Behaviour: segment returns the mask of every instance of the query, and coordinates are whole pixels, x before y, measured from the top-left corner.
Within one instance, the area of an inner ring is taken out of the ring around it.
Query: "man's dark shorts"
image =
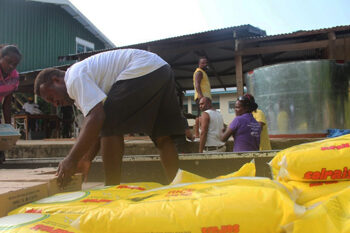
[[[104,106],[106,117],[102,130],[101,136],[123,135],[129,133],[144,133],[150,136],[153,141],[157,138],[163,136],[184,135],[184,126],[176,94],[176,88],[172,70],[169,65],[166,65],[144,76],[133,79],[119,81],[114,84],[107,96]]]

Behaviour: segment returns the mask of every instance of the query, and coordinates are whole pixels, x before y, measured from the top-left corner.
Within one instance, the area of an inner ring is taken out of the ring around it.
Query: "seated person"
[[[22,107],[22,108],[26,114],[34,115],[41,114],[42,114],[42,112],[39,108],[39,105],[35,103],[34,102],[32,97],[28,97],[27,100],[29,101],[25,103]],[[37,120],[35,119],[30,119],[29,117],[28,122],[28,127],[29,131],[36,131],[36,126]]]
[[[35,103],[34,102],[32,97],[28,97],[27,100],[29,101],[25,103],[22,108],[25,112],[25,113],[33,115],[36,114],[42,114],[42,112],[39,108],[39,105]]]

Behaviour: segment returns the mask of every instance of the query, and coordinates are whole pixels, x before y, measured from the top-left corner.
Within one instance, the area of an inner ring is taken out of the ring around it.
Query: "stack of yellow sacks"
[[[298,196],[295,203],[308,207],[308,211],[298,220],[286,226],[285,231],[294,233],[303,232],[337,232],[341,233],[349,232],[350,226],[350,222],[347,217],[350,216],[350,198],[345,198],[350,196],[350,134],[344,136],[300,145],[289,148],[278,153],[274,159],[270,162],[274,178],[280,182],[292,192]]]
[[[21,207],[13,211],[6,217],[0,219],[0,232],[53,232],[58,233],[81,232],[139,232],[193,232],[209,233],[216,232],[225,233],[250,232],[271,233],[332,232],[343,233],[350,232],[350,135],[296,146],[280,151],[270,163],[274,179],[255,177],[255,163],[247,163],[237,172],[212,179],[207,179],[180,169],[174,181],[170,185],[164,186],[157,183],[132,183],[92,190],[58,194]]]
[[[213,179],[208,179],[180,170],[171,185],[165,186],[154,183],[125,184],[102,189],[56,195],[24,206],[11,212],[9,216],[0,219],[0,232],[74,232],[226,232],[282,232],[282,226],[294,221],[303,213],[303,209],[293,202],[287,190],[277,182],[267,178],[255,178],[255,163],[248,163],[235,173]]]

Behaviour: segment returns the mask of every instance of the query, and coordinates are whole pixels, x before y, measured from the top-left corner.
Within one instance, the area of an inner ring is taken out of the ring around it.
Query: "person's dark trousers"
[[[5,155],[4,151],[0,151],[0,164],[2,164],[5,160]]]

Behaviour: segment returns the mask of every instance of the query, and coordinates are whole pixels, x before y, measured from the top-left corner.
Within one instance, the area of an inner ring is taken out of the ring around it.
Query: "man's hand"
[[[64,160],[59,163],[58,169],[56,175],[58,176],[57,180],[60,187],[65,187],[71,180],[71,178],[75,173],[77,166],[77,162],[72,160],[68,157],[67,156]]]
[[[185,135],[188,140],[193,141],[194,141],[195,137],[194,136],[189,128],[188,128],[186,129],[185,130]]]

